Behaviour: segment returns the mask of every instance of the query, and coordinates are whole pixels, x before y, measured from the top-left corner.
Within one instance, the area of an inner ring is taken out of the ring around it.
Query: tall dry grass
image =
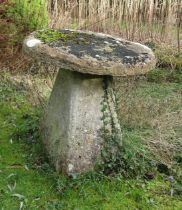
[[[72,27],[76,28],[117,34],[130,40],[136,40],[140,41],[145,40],[156,40],[160,42],[162,41],[172,43],[176,42],[178,46],[178,50],[180,50],[180,30],[182,18],[182,0],[48,0],[48,9],[50,16],[50,26],[54,28],[59,28]]]
[[[118,100],[118,116],[120,120],[123,130],[126,129],[133,132],[138,132],[137,135],[141,136],[142,143],[147,146],[148,151],[153,155],[154,159],[159,161],[164,164],[170,167],[175,164],[176,158],[181,154],[182,144],[182,93],[179,87],[174,91],[177,86],[173,86],[173,84],[148,83],[145,79],[145,77],[141,78],[134,77],[128,78],[118,78],[120,77],[114,79],[114,87],[117,92],[116,92]]]

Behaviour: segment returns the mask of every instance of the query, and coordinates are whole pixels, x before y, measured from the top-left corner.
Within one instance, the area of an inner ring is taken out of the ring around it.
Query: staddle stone
[[[124,76],[129,75],[144,74],[155,66],[155,58],[153,52],[147,47],[138,43],[131,42],[104,34],[71,30],[60,30],[56,31],[50,30],[44,30],[33,33],[25,39],[23,46],[23,51],[28,55],[37,60],[58,66],[60,67],[53,89],[44,119],[42,132],[44,144],[45,144],[49,155],[53,163],[58,171],[62,171],[67,174],[84,172],[93,169],[96,163],[99,162],[103,141],[100,130],[103,128],[102,112],[104,95],[109,92],[105,84],[109,84],[110,78],[114,76]],[[114,106],[112,108],[112,96],[109,100],[108,104],[111,116],[117,124],[117,129],[120,128]]]

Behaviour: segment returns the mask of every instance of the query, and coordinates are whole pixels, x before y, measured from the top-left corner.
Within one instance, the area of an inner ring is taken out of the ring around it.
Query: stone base
[[[43,141],[45,144],[50,157],[57,170],[67,174],[76,173],[92,170],[100,155],[102,139],[100,136],[100,129],[103,127],[101,119],[102,115],[101,108],[102,110],[102,102],[104,94],[103,83],[103,77],[78,73],[61,69],[58,74],[50,99],[43,124]]]

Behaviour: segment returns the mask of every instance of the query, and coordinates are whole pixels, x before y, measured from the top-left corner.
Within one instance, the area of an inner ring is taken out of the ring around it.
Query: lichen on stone
[[[108,35],[99,33],[88,32],[76,30],[66,29],[57,30],[49,29],[38,31],[32,34],[25,40],[23,48],[25,53],[31,54],[31,56],[44,62],[51,63],[65,69],[86,73],[101,75],[126,76],[126,75],[143,74],[150,70],[156,63],[154,54],[151,50],[143,45],[133,42],[128,41]],[[36,47],[31,49],[27,45],[27,41],[34,38],[41,41],[40,45]]]

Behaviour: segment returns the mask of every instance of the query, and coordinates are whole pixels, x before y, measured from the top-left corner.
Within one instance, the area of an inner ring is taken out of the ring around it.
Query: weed
[[[28,143],[36,143],[39,139],[39,122],[40,116],[33,113],[27,113],[22,115],[20,120],[24,123],[22,124],[20,124],[16,123],[17,126],[16,126],[14,134],[16,136],[12,136],[15,138],[19,140],[24,140]]]
[[[62,210],[64,206],[63,202],[58,200],[53,200],[55,201],[48,202],[47,206],[45,210]]]

